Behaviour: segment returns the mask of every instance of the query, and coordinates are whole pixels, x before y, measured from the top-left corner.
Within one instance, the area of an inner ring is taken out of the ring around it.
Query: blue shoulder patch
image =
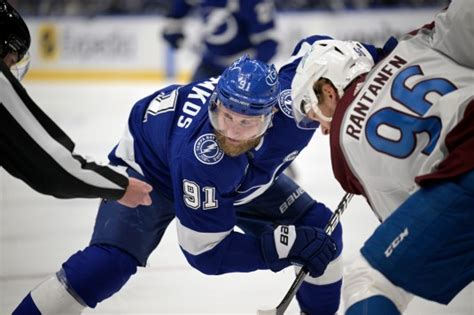
[[[221,161],[224,156],[224,152],[220,148],[217,143],[215,135],[211,133],[207,133],[200,136],[196,141],[194,145],[194,154],[199,161],[204,164],[211,165],[216,164]]]
[[[279,96],[279,106],[281,110],[287,117],[292,118],[293,118],[292,106],[291,89],[286,89],[281,92]]]

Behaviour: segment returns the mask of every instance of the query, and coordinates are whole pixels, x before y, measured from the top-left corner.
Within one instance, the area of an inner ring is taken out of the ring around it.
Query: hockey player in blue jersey
[[[312,199],[290,179],[281,173],[311,139],[314,131],[297,128],[291,115],[288,90],[282,95],[277,73],[274,67],[243,57],[228,68],[220,79],[216,78],[183,86],[174,85],[161,90],[141,100],[133,107],[125,134],[109,156],[113,163],[126,166],[132,176],[144,179],[153,185],[153,206],[141,206],[132,211],[114,201],[104,200],[100,206],[91,242],[89,246],[73,255],[63,264],[59,272],[31,291],[13,313],[18,314],[80,313],[85,307],[93,307],[119,290],[136,271],[138,266],[145,266],[148,257],[158,244],[168,224],[176,217],[179,244],[189,263],[204,273],[214,275],[232,272],[247,272],[263,269],[278,271],[291,265],[306,265],[310,271],[311,276],[298,292],[298,300],[303,311],[309,314],[334,314],[338,308],[340,298],[342,234],[340,225],[329,238],[323,230],[331,214],[328,208]],[[236,224],[244,230],[245,234],[234,231]]]
[[[253,58],[268,63],[275,54],[277,50],[275,23],[275,13],[273,0],[201,0],[197,1],[177,0],[173,2],[162,32],[163,37],[173,48],[180,48],[184,39],[183,29],[186,17],[193,11],[198,11],[203,25],[201,35],[196,30],[196,35],[202,37],[203,45],[202,57],[200,63],[195,71],[192,81],[204,80],[210,77],[221,75],[225,68],[244,53],[248,54]]]

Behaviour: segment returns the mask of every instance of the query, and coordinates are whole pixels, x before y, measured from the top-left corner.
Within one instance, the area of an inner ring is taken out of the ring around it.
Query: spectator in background
[[[275,23],[275,13],[273,0],[256,0],[252,1],[236,0],[204,0],[200,1],[176,0],[167,15],[167,19],[162,34],[164,39],[175,49],[182,47],[184,36],[183,30],[185,19],[193,10],[197,10],[202,19],[203,25],[203,35],[196,32],[196,36],[202,36],[204,47],[201,61],[194,73],[192,81],[196,81],[220,75],[226,67],[239,57],[246,53],[253,58],[266,63],[274,56],[277,50]]]
[[[30,98],[18,80],[22,78],[28,69],[29,61],[28,51],[31,41],[28,27],[15,9],[6,0],[0,0],[0,146],[0,166],[14,176],[20,179],[39,192],[61,198],[73,198],[77,197],[94,198],[102,198],[116,200],[123,205],[130,207],[152,204],[149,193],[152,189],[150,185],[134,178],[129,178],[108,166],[100,165],[73,152],[75,144]]]
[[[185,19],[193,10],[198,10],[203,22],[203,35],[196,31],[196,36],[202,36],[204,47],[201,60],[192,77],[193,82],[221,75],[225,68],[243,54],[247,54],[253,58],[266,63],[276,54],[278,43],[276,39],[274,0],[257,0],[253,1],[235,0],[200,0],[196,1],[184,0],[175,0],[169,12],[162,33],[164,39],[175,49],[182,47],[184,40],[184,27]],[[291,164],[286,170],[286,174],[296,180],[297,173]]]

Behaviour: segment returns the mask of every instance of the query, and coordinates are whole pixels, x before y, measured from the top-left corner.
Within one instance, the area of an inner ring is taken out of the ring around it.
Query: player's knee
[[[343,260],[342,255],[340,255],[337,257],[327,265],[326,269],[322,275],[318,277],[312,277],[309,275],[306,276],[304,280],[305,283],[312,285],[320,286],[329,285],[340,282],[343,277]],[[299,274],[301,267],[295,265],[295,272]]]
[[[350,306],[345,313],[345,315],[377,315],[381,314],[386,315],[400,315],[400,312],[392,301],[386,297],[380,295],[376,295],[363,300],[356,303]]]
[[[121,288],[137,270],[138,262],[133,256],[113,246],[105,245],[93,245],[88,247],[83,251],[78,252],[72,256],[63,264],[64,278],[63,280],[70,291],[77,295],[77,297],[90,307],[94,307],[100,302],[104,300],[120,290]]]
[[[325,285],[313,285],[307,282],[303,282],[296,295],[302,314],[335,315],[339,307],[342,280]]]
[[[375,269],[371,267],[362,255],[358,255],[356,259],[348,266],[344,272],[344,276],[343,299],[346,310],[350,308],[352,305],[375,296],[383,296],[389,299],[397,308],[402,313],[413,296],[409,293],[391,283],[386,277]]]

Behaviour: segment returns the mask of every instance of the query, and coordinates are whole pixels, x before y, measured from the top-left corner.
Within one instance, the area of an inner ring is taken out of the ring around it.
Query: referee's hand
[[[129,180],[129,185],[128,185],[125,193],[122,198],[118,200],[119,203],[125,206],[132,208],[142,205],[148,206],[152,204],[151,198],[149,194],[152,190],[152,186],[136,178],[130,177]]]

